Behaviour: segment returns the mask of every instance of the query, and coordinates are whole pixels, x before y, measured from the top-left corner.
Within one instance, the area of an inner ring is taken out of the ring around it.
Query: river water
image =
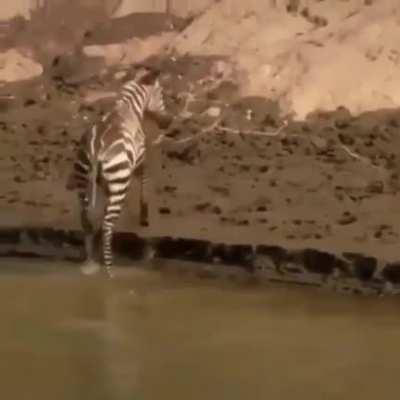
[[[79,400],[172,400],[315,399],[375,399],[397,395],[400,327],[399,302],[397,298],[362,297],[333,293],[313,288],[278,285],[259,285],[217,280],[206,280],[164,271],[141,268],[119,268],[115,281],[108,282],[100,277],[82,277],[74,265],[27,260],[2,259],[0,286],[1,327],[0,334],[0,383],[1,397],[8,400]]]

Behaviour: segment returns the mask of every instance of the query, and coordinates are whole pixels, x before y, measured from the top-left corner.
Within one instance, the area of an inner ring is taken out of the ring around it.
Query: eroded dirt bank
[[[278,103],[259,97],[241,97],[230,63],[221,57],[182,56],[171,53],[146,59],[146,66],[161,70],[160,78],[165,90],[168,110],[176,117],[172,125],[163,130],[150,120],[146,122],[150,138],[150,163],[153,180],[150,227],[144,231],[138,225],[135,181],[118,229],[122,232],[133,232],[143,238],[151,237],[191,239],[177,244],[168,239],[161,240],[160,254],[166,257],[165,242],[175,257],[207,262],[237,258],[239,263],[251,269],[273,270],[282,279],[282,272],[295,280],[302,280],[305,271],[317,272],[319,282],[339,271],[347,276],[361,278],[380,288],[386,280],[397,282],[397,262],[400,258],[399,237],[398,131],[400,122],[398,109],[384,109],[353,115],[343,106],[331,112],[313,112],[301,121],[293,120]],[[19,229],[51,229],[73,231],[79,229],[76,196],[65,189],[77,142],[83,131],[106,111],[113,93],[126,78],[136,72],[130,57],[121,62],[86,56],[82,48],[58,53],[36,51],[31,50],[44,67],[40,77],[2,84],[0,124],[1,135],[0,164],[0,215],[4,241],[3,252],[10,252],[20,241]],[[84,35],[85,46],[111,42],[104,30],[93,29]],[[120,247],[132,253],[134,244],[120,235]],[[153,35],[150,42],[158,50],[162,41]],[[221,254],[220,243],[241,246],[227,248]],[[113,35],[127,35],[127,29],[118,31],[112,30]],[[254,248],[259,245],[256,256],[261,263],[255,262]],[[55,241],[63,242],[62,236],[55,235]],[[32,254],[45,249],[39,246]]]
[[[397,110],[383,110],[354,117],[343,108],[333,113],[315,113],[302,122],[282,121],[278,106],[261,98],[240,98],[233,82],[220,79],[215,73],[216,58],[170,58],[149,60],[147,65],[155,65],[162,70],[161,80],[166,88],[168,109],[178,117],[167,130],[161,130],[152,122],[147,123],[152,140],[164,135],[161,144],[151,146],[151,165],[153,180],[150,229],[139,229],[134,183],[128,205],[119,223],[119,230],[145,236],[198,239],[202,242],[173,242],[164,239],[160,245],[160,255],[169,257],[164,243],[171,245],[173,257],[208,262],[219,257],[218,243],[246,245],[238,252],[233,248],[223,251],[240,264],[254,268],[279,269],[294,279],[309,270],[325,279],[333,275],[335,270],[345,271],[345,275],[361,277],[380,287],[388,276],[394,283],[397,279],[394,262],[400,258],[398,246],[398,183],[396,146],[399,119]],[[2,135],[1,176],[3,191],[0,197],[3,228],[48,228],[78,230],[79,224],[75,195],[65,189],[75,146],[83,129],[107,110],[108,98],[87,103],[92,91],[108,93],[115,89],[126,68],[112,68],[99,77],[71,83],[56,73],[31,81],[6,86],[7,91],[16,95],[16,100],[8,102],[1,118]],[[251,245],[278,246],[266,249],[270,261],[254,262]],[[207,241],[217,244],[211,251]],[[302,249],[315,249],[308,253]]]

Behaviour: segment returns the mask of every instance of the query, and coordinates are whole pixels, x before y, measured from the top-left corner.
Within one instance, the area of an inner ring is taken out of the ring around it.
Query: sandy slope
[[[243,93],[263,96],[279,100],[285,112],[294,112],[298,119],[302,119],[309,113],[317,109],[334,110],[342,104],[355,114],[385,107],[398,107],[400,103],[399,41],[400,27],[399,23],[400,5],[396,0],[366,1],[359,0],[339,1],[316,1],[280,2],[279,6],[266,2],[243,2],[232,0],[223,0],[207,11],[181,34],[174,43],[174,47],[179,53],[200,55],[223,54],[230,58],[241,73],[240,83]]]

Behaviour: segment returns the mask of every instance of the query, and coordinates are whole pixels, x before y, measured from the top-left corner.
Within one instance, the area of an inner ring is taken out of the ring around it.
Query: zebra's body
[[[123,85],[111,112],[105,115],[101,121],[93,126],[82,138],[78,151],[77,159],[74,165],[74,179],[76,183],[81,210],[81,222],[85,237],[85,247],[86,259],[91,263],[93,259],[93,241],[94,229],[89,217],[89,208],[95,206],[96,200],[97,183],[102,187],[106,196],[106,203],[102,223],[102,254],[107,273],[111,277],[112,253],[112,240],[114,227],[120,215],[129,188],[133,173],[141,166],[140,181],[140,225],[148,225],[148,208],[146,156],[146,137],[142,125],[143,115],[146,110],[159,114],[165,114],[165,109],[161,87],[157,81],[154,85],[141,84],[135,81],[129,81]]]

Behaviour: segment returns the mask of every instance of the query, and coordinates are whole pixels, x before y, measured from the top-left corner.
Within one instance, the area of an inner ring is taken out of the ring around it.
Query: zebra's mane
[[[137,71],[133,72],[126,77],[124,83],[123,81],[123,86],[126,84],[130,83],[133,81],[141,85],[153,85],[158,77],[159,77],[161,71],[158,70],[154,68],[144,67],[140,67]]]

